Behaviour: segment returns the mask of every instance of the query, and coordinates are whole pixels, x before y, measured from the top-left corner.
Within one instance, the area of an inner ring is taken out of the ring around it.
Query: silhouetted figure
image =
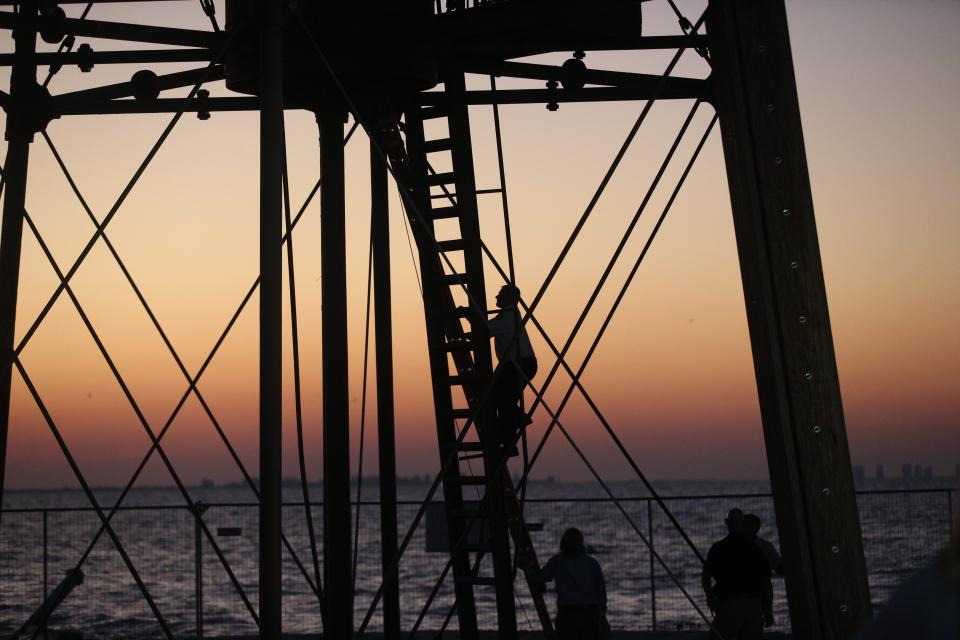
[[[769,569],[762,601],[764,627],[772,626],[775,622],[773,611],[773,589],[770,577],[770,571],[783,576],[783,564],[781,556],[772,543],[758,536],[762,523],[759,517],[754,514],[745,514],[743,518],[745,532],[761,550],[768,564]]]
[[[492,399],[497,412],[500,442],[504,445],[512,446],[512,454],[516,452],[514,442],[518,430],[528,424],[529,420],[518,404],[522,396],[527,381],[535,375],[537,370],[537,361],[528,336],[524,328],[520,326],[521,319],[517,308],[521,293],[517,287],[508,284],[502,287],[496,297],[496,303],[500,311],[488,321],[489,331],[494,340],[494,346],[498,359],[503,365],[492,390]]]
[[[927,640],[955,640],[960,637],[960,523],[954,527],[951,545],[929,566],[915,574],[900,585],[879,615],[856,636],[856,640],[898,640],[908,638],[915,638]]]
[[[760,549],[745,532],[742,510],[732,508],[725,521],[729,535],[711,546],[703,569],[702,582],[708,605],[714,613],[713,626],[724,640],[754,640],[762,637],[763,621],[762,599],[769,580],[770,569]]]
[[[757,545],[761,550],[766,558],[771,571],[779,575],[783,575],[783,561],[777,549],[772,543],[765,539],[759,537],[759,532],[762,527],[762,523],[759,517],[753,514],[746,514],[743,518],[746,531],[754,540]]]
[[[582,532],[576,528],[568,528],[563,534],[560,541],[560,553],[552,557],[541,570],[544,581],[554,581],[557,595],[557,608],[556,627],[558,640],[599,640],[606,635],[607,627],[605,614],[607,601],[604,577],[599,563],[587,553]]]

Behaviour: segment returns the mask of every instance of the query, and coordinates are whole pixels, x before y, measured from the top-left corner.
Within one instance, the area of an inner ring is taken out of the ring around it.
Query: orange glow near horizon
[[[853,462],[899,468],[901,461],[929,465],[947,475],[960,460],[960,299],[957,239],[960,235],[960,132],[953,123],[960,85],[953,70],[960,56],[960,5],[925,3],[921,11],[890,2],[861,13],[855,3],[793,2],[788,7],[805,136]],[[643,468],[654,478],[764,477],[767,471],[719,133],[715,130],[584,376],[583,383]],[[185,117],[106,230],[191,374],[195,373],[257,275],[257,114],[215,113],[208,122]],[[555,114],[538,105],[501,107],[517,280],[527,300],[532,299],[642,105],[565,103]],[[72,306],[63,294],[22,355],[24,365],[92,484],[123,484],[150,442]],[[657,104],[536,314],[559,347],[564,342],[691,103]],[[186,389],[186,381],[103,244],[98,243],[71,284],[154,431],[162,429]],[[398,199],[390,194],[399,473],[431,474],[438,466],[420,298]],[[102,218],[165,124],[167,116],[76,117],[52,122],[48,130],[95,214]],[[198,385],[252,475],[257,467],[257,304],[256,293]],[[294,233],[308,472],[313,479],[322,476],[319,203],[313,203]],[[347,210],[353,457],[358,449],[369,214],[367,139],[359,133],[347,148]],[[63,271],[67,271],[94,230],[39,136],[32,147],[27,207]],[[25,385],[15,376],[7,471],[7,487],[73,486],[75,482]],[[165,447],[186,482],[237,480],[240,476],[195,397],[190,396],[170,428]],[[705,105],[570,353],[570,365],[577,368],[713,111]],[[292,203],[298,208],[318,177],[317,129],[309,113],[286,114]],[[26,227],[17,328],[22,337],[58,283]],[[562,422],[612,479],[631,475],[581,397],[573,396]],[[497,167],[489,108],[471,110],[478,186],[497,186]],[[668,60],[662,53],[590,53],[589,66],[660,73]],[[590,476],[560,439],[551,442],[538,475],[579,481]],[[297,475],[289,327],[287,306],[284,451],[285,475]],[[127,79],[134,68],[124,67],[84,74],[65,68],[53,83],[54,93]],[[481,196],[481,223],[492,252],[507,264],[499,197]],[[364,475],[376,474],[376,417],[371,356]],[[146,9],[116,5],[94,9],[106,19],[145,19]],[[649,3],[648,32],[673,32],[676,21]],[[553,363],[548,346],[530,327],[543,382]],[[552,409],[560,403],[570,379],[561,371],[546,398]],[[154,459],[140,484],[169,484],[169,475]],[[705,75],[701,61],[690,53],[678,74]],[[202,12],[184,10],[183,25],[204,28]],[[486,274],[490,302],[501,279],[491,267]],[[538,438],[549,421],[539,412],[530,433]],[[688,16],[704,3],[686,2]]]

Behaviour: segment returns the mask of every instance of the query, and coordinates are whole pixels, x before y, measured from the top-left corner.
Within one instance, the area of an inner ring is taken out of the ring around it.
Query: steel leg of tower
[[[390,575],[390,567],[397,552],[397,499],[393,375],[392,309],[390,271],[388,182],[387,166],[378,149],[371,142],[371,204],[372,245],[374,268],[374,293],[376,372],[381,534],[381,555],[383,575]],[[384,637],[388,640],[398,640],[400,635],[399,583],[394,573],[385,583],[383,600],[384,620]]]
[[[260,378],[260,558],[259,589],[260,637],[266,640],[280,640],[282,628],[282,568],[281,547],[282,503],[282,293],[282,172],[284,153],[283,118],[282,51],[283,41],[281,0],[270,0],[263,4],[260,57],[261,96],[260,129]]]
[[[25,54],[24,61],[14,65],[12,69],[6,132],[8,145],[4,169],[5,193],[0,230],[0,339],[5,358],[0,368],[0,505],[3,504],[9,424],[14,344],[19,283],[24,212],[30,144],[33,138],[33,130],[29,125],[30,99],[36,80],[36,64],[28,57],[36,51],[36,31],[19,29],[14,32],[16,54]],[[36,3],[31,1],[21,3],[21,14],[30,15],[36,11]]]
[[[317,112],[320,134],[321,170],[321,238],[322,328],[324,506],[324,584],[326,627],[326,637],[347,638],[351,635],[353,612],[353,585],[352,581],[349,425],[346,262],[343,128],[345,110],[330,104]]]
[[[717,108],[719,114],[770,475],[782,548],[793,631],[799,638],[851,638],[872,612],[820,255],[783,0],[743,0],[736,2],[711,0],[707,20]]]

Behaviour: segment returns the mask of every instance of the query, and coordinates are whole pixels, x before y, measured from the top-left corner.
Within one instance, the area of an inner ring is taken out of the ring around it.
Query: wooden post
[[[793,633],[796,637],[814,639],[850,638],[871,616],[871,605],[817,235],[783,0],[710,0],[708,24],[717,110],[719,114],[769,468],[784,562]]]

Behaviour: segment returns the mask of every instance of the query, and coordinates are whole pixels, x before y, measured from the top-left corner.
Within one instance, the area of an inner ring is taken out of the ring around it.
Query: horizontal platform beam
[[[50,99],[51,110],[63,113],[73,107],[77,107],[87,104],[103,103],[110,100],[130,97],[134,95],[131,82],[126,82],[56,95]],[[206,67],[158,76],[156,85],[159,90],[168,90],[177,88],[191,86],[204,79],[208,82],[213,82],[224,79],[225,70],[221,64],[210,70]],[[146,106],[156,101],[142,101]]]
[[[212,60],[215,54],[213,50],[204,48],[190,48],[186,49],[135,50],[123,51],[95,51],[91,53],[84,53],[76,51],[68,52],[50,52],[38,53],[30,57],[30,61],[40,65],[75,65],[90,63],[95,65],[102,64],[137,64],[193,62],[208,61]],[[0,54],[0,66],[12,66],[15,62],[15,54]]]
[[[541,38],[534,42],[503,42],[493,41],[487,44],[473,41],[447,43],[444,49],[451,56],[471,55],[515,58],[560,52],[586,51],[653,50],[674,50],[685,47],[691,51],[709,45],[706,36],[696,35],[616,37],[598,35],[575,37],[558,36]]]
[[[107,100],[68,105],[55,109],[55,117],[73,115],[97,115],[151,113],[172,113],[182,109],[186,112],[253,111],[259,109],[258,97],[212,97],[201,100],[194,100],[183,109],[182,98],[163,98],[151,101],[142,101],[130,99],[118,100]],[[545,89],[482,91],[466,91],[465,95],[468,105],[511,104],[545,104],[551,102],[593,102],[646,100],[652,98],[652,91],[615,87],[601,87],[576,90],[559,90],[553,91]],[[658,99],[700,99],[710,101],[708,81],[697,81],[703,83],[702,91],[695,94],[663,91]],[[421,105],[428,106],[446,103],[443,94],[426,93],[421,95]],[[308,105],[289,105],[285,109],[307,109]]]
[[[224,42],[226,34],[207,31],[151,26],[127,23],[99,21],[87,19],[68,18],[63,21],[64,34],[94,38],[161,44],[177,46],[216,48]],[[0,29],[14,29],[23,18],[11,12],[0,12]]]
[[[466,91],[464,96],[468,105],[513,104],[536,104],[582,102],[634,101],[653,99],[657,87],[652,87],[593,87],[576,90],[570,89],[524,89],[491,91],[487,90]],[[656,99],[668,100],[677,99],[700,99],[708,102],[712,100],[711,84],[709,80],[690,80],[697,85],[676,86],[668,82],[660,92]],[[420,94],[420,105],[425,106],[443,105],[448,101],[442,92],[427,92]]]

